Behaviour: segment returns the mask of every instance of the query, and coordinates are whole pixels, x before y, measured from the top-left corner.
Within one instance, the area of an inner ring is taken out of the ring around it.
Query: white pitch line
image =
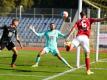
[[[68,70],[58,74],[48,77],[42,80],[49,80],[63,75],[67,73],[75,71],[77,68],[73,68],[73,69]]]
[[[78,70],[79,68],[74,68],[69,70],[68,70],[58,74],[51,76],[48,77],[41,80],[50,80],[63,75],[74,71]],[[80,66],[80,69],[81,67],[82,69],[85,65],[86,64]],[[107,58],[106,59],[102,59],[98,61],[107,60]],[[92,62],[89,64],[94,64],[96,61]]]
[[[78,69],[80,69],[78,68],[73,68],[71,69],[58,74],[45,78],[42,80],[50,80],[55,78],[61,76],[70,72],[72,72]],[[81,65],[80,68],[81,68],[82,67],[86,66],[85,65]]]
[[[0,76],[19,76],[30,77],[30,76],[33,77],[42,77],[40,78],[45,77],[47,76],[43,76],[31,75],[19,74],[0,74]]]

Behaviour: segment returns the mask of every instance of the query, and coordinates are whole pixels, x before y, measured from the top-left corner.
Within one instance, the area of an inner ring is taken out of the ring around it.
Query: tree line
[[[4,13],[7,12],[7,13],[11,12],[15,9],[21,6],[22,5],[24,9],[25,10],[29,8],[35,8],[33,7],[40,8],[78,8],[78,0],[0,0],[0,11]],[[94,4],[102,8],[103,9],[107,9],[107,5],[106,7],[107,3],[107,0],[88,0],[90,1]],[[86,3],[85,6],[87,6]]]

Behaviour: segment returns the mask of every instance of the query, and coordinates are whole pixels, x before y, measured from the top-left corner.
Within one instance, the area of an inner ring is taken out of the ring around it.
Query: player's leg
[[[87,75],[93,74],[93,73],[90,69],[90,52],[85,52],[85,59],[86,69]]]
[[[74,45],[70,42],[66,42],[64,43],[65,45],[66,51],[72,51],[72,50],[74,47]]]
[[[91,72],[90,67],[90,51],[89,44],[89,40],[87,36],[85,36],[84,39],[82,38],[80,38],[84,40],[82,40],[82,45],[85,51],[85,61],[86,67],[86,71],[88,75],[93,74],[93,72]]]
[[[58,56],[56,57],[60,60],[66,65],[70,68],[74,68],[71,66],[70,65],[64,58],[63,58],[59,52],[59,50],[57,49],[53,49],[49,51],[53,54],[51,55]]]
[[[17,58],[18,52],[15,46],[14,48],[13,46],[12,51],[13,53],[12,58],[11,67],[15,67],[15,63]]]
[[[9,42],[7,46],[6,44],[6,48],[10,51],[11,50],[13,52],[11,64],[11,67],[15,67],[15,63],[17,58],[18,52],[13,42]]]
[[[39,61],[40,63],[41,56],[43,56],[46,52],[46,48],[45,48],[39,52],[36,58],[34,66],[33,64],[32,67],[38,67]]]
[[[80,42],[78,39],[78,37],[77,37],[73,39],[70,47],[70,51],[72,51],[74,47],[77,48],[79,46]]]
[[[70,51],[72,51],[74,47],[74,44],[71,44],[70,49]]]
[[[90,68],[90,52],[85,52],[85,58],[86,70],[87,75],[93,74],[95,73],[91,71]]]
[[[57,56],[59,60],[60,60],[66,65],[70,68],[74,68],[60,55],[62,54],[59,53],[55,56]]]

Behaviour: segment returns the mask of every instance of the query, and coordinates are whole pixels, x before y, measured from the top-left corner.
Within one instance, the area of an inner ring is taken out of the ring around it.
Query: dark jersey
[[[17,32],[16,28],[13,28],[9,26],[4,26],[3,28],[2,26],[3,32],[1,39],[1,42],[11,42],[12,37],[15,35],[16,37],[17,33]]]

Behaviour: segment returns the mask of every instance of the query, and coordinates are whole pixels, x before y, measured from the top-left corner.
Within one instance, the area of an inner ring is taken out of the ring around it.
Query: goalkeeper
[[[46,43],[44,49],[42,49],[39,53],[36,58],[35,64],[31,66],[34,67],[38,67],[38,65],[40,61],[41,56],[47,53],[51,52],[53,54],[51,55],[58,56],[56,57],[60,60],[66,65],[70,68],[72,68],[72,66],[70,66],[70,64],[63,58],[59,52],[57,45],[57,39],[60,37],[65,37],[63,38],[67,37],[59,31],[54,29],[56,28],[54,27],[56,27],[54,23],[50,23],[50,30],[47,31],[42,33],[37,33],[34,28],[35,27],[30,26],[29,28],[39,37],[40,37],[44,36],[46,39]]]

